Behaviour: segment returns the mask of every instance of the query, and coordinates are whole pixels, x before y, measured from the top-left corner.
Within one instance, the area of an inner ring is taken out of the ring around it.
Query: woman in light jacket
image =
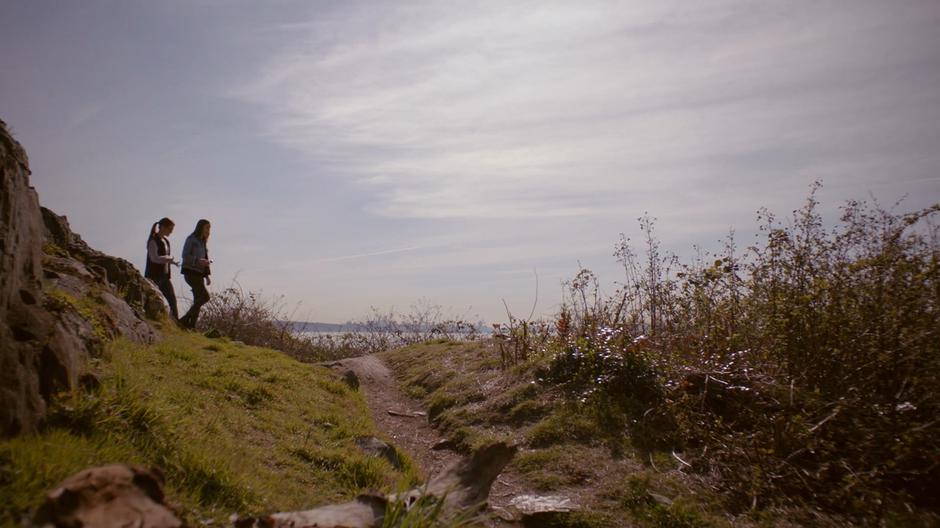
[[[170,243],[167,237],[172,233],[175,225],[171,219],[165,217],[153,224],[148,237],[147,248],[147,259],[145,269],[145,277],[152,280],[157,286],[166,299],[174,322],[178,320],[177,300],[170,276],[171,265],[179,265],[172,256]]]
[[[210,221],[201,218],[197,223],[193,233],[188,236],[184,244],[182,258],[182,272],[187,283],[192,288],[193,296],[193,303],[189,310],[180,320],[181,325],[186,328],[195,329],[200,309],[210,298],[206,285],[211,284],[210,273],[210,260],[208,255],[207,244],[211,228]]]

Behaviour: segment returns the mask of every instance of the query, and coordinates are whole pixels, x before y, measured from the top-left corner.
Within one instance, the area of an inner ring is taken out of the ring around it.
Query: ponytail
[[[158,227],[160,223],[160,221],[156,221],[152,226],[149,232],[149,235],[147,240],[148,242],[154,238],[158,229]]]
[[[170,219],[165,217],[152,224],[148,238],[148,245],[149,241],[155,238],[158,231],[158,227],[171,227],[176,224]]]

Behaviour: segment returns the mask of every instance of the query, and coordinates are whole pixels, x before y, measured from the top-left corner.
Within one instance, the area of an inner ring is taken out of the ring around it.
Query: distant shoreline
[[[369,332],[370,330],[367,324],[350,322],[344,323],[328,323],[316,322],[294,321],[284,321],[290,331],[296,333],[315,334],[313,333],[330,334],[359,333]],[[488,325],[482,324],[477,324],[477,332],[484,334],[489,334],[493,331]]]
[[[338,333],[351,332],[360,332],[366,329],[365,325],[357,323],[329,323],[317,322],[295,321],[286,321],[284,322],[291,331],[296,332]]]

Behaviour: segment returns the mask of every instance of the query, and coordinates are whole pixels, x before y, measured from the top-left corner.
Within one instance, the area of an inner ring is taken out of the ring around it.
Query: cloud
[[[378,5],[371,16],[356,8],[282,29],[293,37],[307,34],[266,64],[258,77],[231,94],[265,107],[264,134],[272,141],[304,151],[315,164],[342,167],[342,173],[373,197],[367,211],[382,216],[413,218],[507,218],[614,214],[625,207],[672,211],[693,204],[721,189],[726,199],[753,200],[750,211],[785,184],[804,194],[806,182],[821,176],[837,186],[906,160],[938,129],[927,117],[940,118],[936,71],[940,62],[931,34],[940,15],[936,3],[816,2],[787,7],[730,1],[708,4],[651,4],[644,2],[441,4]],[[868,176],[873,189],[899,177],[896,173]],[[937,154],[920,151],[936,167]],[[325,38],[330,23],[343,27]]]

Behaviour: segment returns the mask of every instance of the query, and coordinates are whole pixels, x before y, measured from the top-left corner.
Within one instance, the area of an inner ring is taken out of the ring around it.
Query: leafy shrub
[[[560,386],[583,403],[593,401],[607,406],[612,405],[625,414],[638,417],[652,404],[661,400],[663,389],[655,372],[645,358],[641,346],[642,338],[627,340],[620,329],[600,328],[594,335],[561,341],[561,350],[556,353],[542,376],[543,381]]]

